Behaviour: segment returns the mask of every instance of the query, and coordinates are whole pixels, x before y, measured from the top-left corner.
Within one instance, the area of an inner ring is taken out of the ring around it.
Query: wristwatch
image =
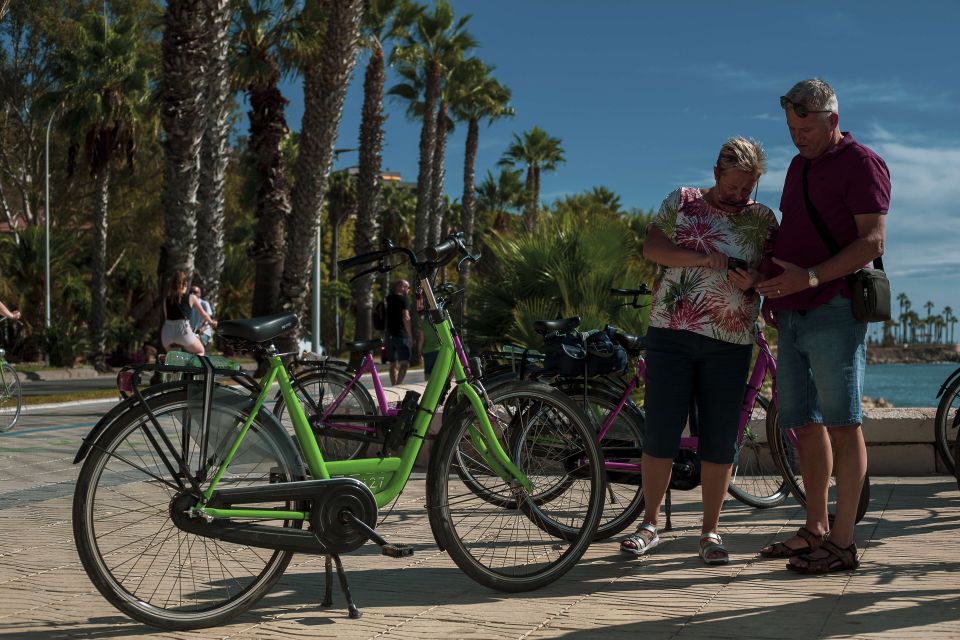
[[[808,276],[808,283],[810,288],[817,287],[819,282],[816,272],[812,268],[807,270]]]

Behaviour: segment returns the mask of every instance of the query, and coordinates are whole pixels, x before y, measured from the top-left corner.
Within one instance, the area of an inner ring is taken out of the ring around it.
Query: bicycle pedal
[[[382,553],[383,555],[395,558],[400,558],[414,555],[414,550],[411,545],[401,544],[387,544],[382,546]]]

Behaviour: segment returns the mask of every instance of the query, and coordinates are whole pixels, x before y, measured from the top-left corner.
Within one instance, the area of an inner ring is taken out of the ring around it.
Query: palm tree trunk
[[[106,270],[107,256],[106,252],[107,232],[107,220],[110,174],[109,166],[105,164],[95,175],[95,201],[93,226],[90,333],[91,361],[97,371],[107,371],[106,360]]]
[[[354,254],[359,255],[373,250],[377,233],[376,221],[380,198],[383,131],[383,90],[385,82],[385,65],[383,49],[377,46],[372,54],[365,73],[363,107],[359,141],[359,169],[357,179],[358,209],[354,238]],[[356,309],[355,340],[364,340],[372,338],[373,276],[368,275],[354,281],[351,285]]]
[[[433,165],[431,180],[430,205],[430,218],[429,245],[436,245],[444,235],[443,223],[444,215],[443,198],[445,171],[445,152],[447,136],[446,117],[446,103],[441,100],[437,111],[435,145],[434,153],[432,161]]]
[[[362,0],[338,0],[328,4],[329,13],[322,60],[309,63],[303,68],[304,80],[304,111],[293,193],[289,232],[287,238],[284,269],[281,284],[281,303],[283,308],[300,316],[304,316],[307,287],[319,215],[332,162],[333,152],[347,87],[355,60],[355,53],[363,4]],[[295,338],[289,335],[281,348],[292,348]]]
[[[429,243],[431,212],[430,203],[432,191],[433,159],[437,126],[435,112],[440,93],[441,67],[438,61],[434,60],[429,63],[426,76],[425,85],[424,109],[419,146],[419,160],[417,186],[417,200],[415,224],[415,247],[419,250],[425,248]]]
[[[165,263],[161,269],[167,280],[175,271],[182,270],[191,278],[194,268],[194,255],[196,247],[196,226],[199,155],[203,133],[205,84],[203,80],[208,65],[205,35],[206,21],[205,0],[169,0],[164,21],[165,25],[161,48],[162,60],[162,91],[161,122],[163,127],[166,162],[162,202],[165,219]]]
[[[248,93],[251,106],[250,117],[250,149],[256,161],[258,181],[256,208],[257,227],[251,251],[255,266],[255,280],[252,310],[252,316],[268,315],[278,312],[280,307],[280,287],[284,266],[285,230],[291,208],[287,190],[286,170],[283,162],[282,143],[288,132],[284,111],[287,101],[282,95],[278,86],[280,77],[279,69],[275,69],[271,82],[265,86],[251,87]]]
[[[533,231],[536,225],[536,214],[537,216],[536,206],[538,195],[535,172],[535,167],[529,165],[527,173],[525,185],[527,192],[527,200],[525,212],[525,221],[527,232]]]
[[[477,118],[470,118],[466,137],[463,182],[463,193],[461,203],[461,222],[466,246],[471,248],[474,243],[474,233],[476,198],[475,179],[475,166],[478,149],[478,135],[479,128]],[[464,314],[466,313],[468,300],[468,288],[470,276],[470,263],[465,263],[459,277],[459,287],[464,289],[461,302]]]
[[[204,288],[204,296],[216,310],[219,302],[220,276],[224,263],[224,185],[228,161],[229,105],[228,51],[229,47],[228,29],[231,15],[229,0],[209,0],[208,18],[211,41],[209,56],[210,66],[207,77],[206,99],[207,107],[206,127],[201,145],[198,196],[198,218],[196,268],[198,276]]]

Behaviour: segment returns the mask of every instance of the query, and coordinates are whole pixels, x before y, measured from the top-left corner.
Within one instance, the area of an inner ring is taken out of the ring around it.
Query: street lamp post
[[[50,263],[50,206],[49,183],[50,174],[49,169],[49,145],[51,128],[56,112],[54,111],[49,118],[46,130],[45,151],[45,210],[44,214],[45,224],[45,300],[44,308],[45,320],[45,326],[48,330],[51,326]]]

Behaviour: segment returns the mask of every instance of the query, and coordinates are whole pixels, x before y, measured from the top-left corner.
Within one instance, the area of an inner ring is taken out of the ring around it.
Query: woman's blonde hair
[[[726,141],[721,148],[716,165],[721,174],[731,170],[738,170],[758,176],[764,173],[766,168],[766,156],[761,144],[752,138],[734,137]]]
[[[175,303],[179,302],[182,297],[183,291],[186,285],[186,277],[184,271],[178,271],[171,277],[170,286],[168,290],[168,299]]]

